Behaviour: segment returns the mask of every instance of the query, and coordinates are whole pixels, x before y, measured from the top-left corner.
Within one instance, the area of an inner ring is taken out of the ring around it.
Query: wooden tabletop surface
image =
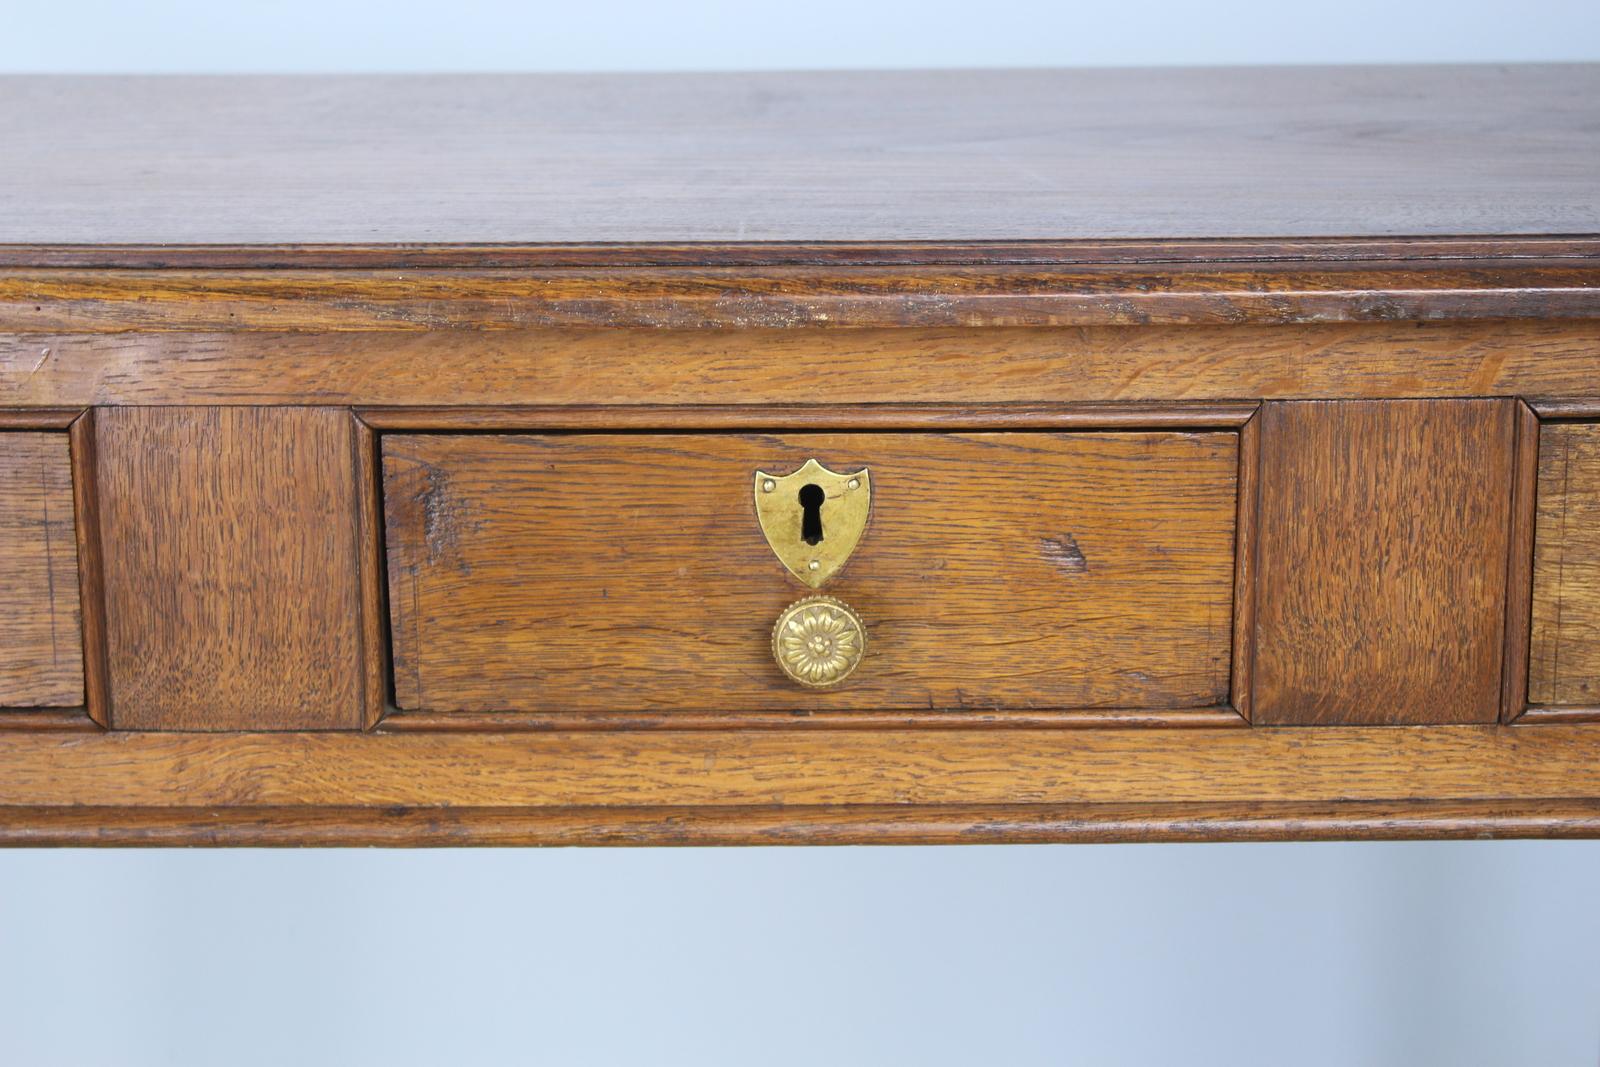
[[[0,77],[0,245],[560,244],[738,242],[950,242],[1600,234],[1600,65],[600,75],[221,77]]]

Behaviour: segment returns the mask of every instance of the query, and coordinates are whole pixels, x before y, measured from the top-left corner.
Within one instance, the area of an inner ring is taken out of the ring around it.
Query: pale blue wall
[[[1013,1064],[1592,1065],[1600,1063],[1600,842],[494,852],[0,852],[0,1065],[289,1064]],[[295,2],[56,3],[0,10],[0,71],[458,70],[1600,59],[1600,3],[1101,3],[790,2]]]
[[[1339,0],[1320,4],[1281,0],[1144,0],[1140,2],[1049,0],[977,3],[963,0],[363,0],[49,0],[0,4],[0,71],[207,71],[765,69],[824,67],[1009,66],[1556,60],[1600,60],[1600,4],[1593,0],[1435,0]]]
[[[786,1065],[1093,1065],[1590,1067],[1600,1060],[1600,845],[1592,843],[1447,843],[1418,844],[1172,845],[680,850],[0,853],[0,1065],[55,1065],[555,1064]]]

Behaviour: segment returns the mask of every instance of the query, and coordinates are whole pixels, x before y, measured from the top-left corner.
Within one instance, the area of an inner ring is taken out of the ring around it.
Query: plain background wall
[[[1451,843],[491,852],[0,852],[0,1065],[191,1064],[1309,1064],[1593,1065],[1600,1062],[1600,842]],[[552,70],[1564,60],[1600,60],[1600,3],[1405,2],[1122,4],[806,0],[788,4],[598,0],[559,4],[459,1],[8,3],[0,18],[0,71]]]
[[[1431,62],[1589,60],[1600,58],[1600,5],[1591,0],[1434,0],[1340,0],[1336,3],[1298,3],[1291,0],[1144,0],[1140,2],[1025,0],[984,4],[965,0],[712,0],[368,0],[53,0],[44,4],[10,0],[0,10],[0,71],[291,71],[796,69],[826,67],[1035,66],[1369,62]]]

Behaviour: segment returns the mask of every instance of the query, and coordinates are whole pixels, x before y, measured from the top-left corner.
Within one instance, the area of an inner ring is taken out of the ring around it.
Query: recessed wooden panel
[[[361,699],[355,457],[351,415],[341,409],[115,408],[97,412],[97,462],[106,589],[112,724],[117,729],[238,730],[355,728],[361,724]]]
[[[1600,706],[1600,425],[1593,423],[1552,423],[1540,429],[1534,567],[1532,644],[1528,694],[1530,704]]]
[[[1181,708],[1226,703],[1229,677],[1237,436],[1232,432],[1131,433],[1042,433],[738,435],[415,435],[384,438],[385,501],[397,702],[403,708],[441,711],[846,710],[890,709]],[[866,659],[849,681],[830,691],[803,690],[784,678],[770,659],[770,629],[781,609],[810,591],[788,576],[762,537],[752,502],[753,471],[788,472],[813,456],[834,470],[872,469],[872,517],[853,559],[822,592],[842,598],[864,616],[870,637]]]
[[[84,704],[82,633],[71,467],[67,433],[56,432],[0,432],[0,707],[72,707]]]
[[[1263,407],[1257,605],[1258,618],[1253,721],[1259,724],[1492,722],[1498,717],[1514,448],[1514,402],[1500,399],[1273,403]]]

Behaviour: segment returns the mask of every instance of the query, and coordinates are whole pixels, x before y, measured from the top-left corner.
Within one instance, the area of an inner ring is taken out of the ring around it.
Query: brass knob
[[[804,598],[790,605],[780,614],[773,628],[772,651],[778,666],[792,680],[804,686],[819,688],[835,685],[850,675],[861,661],[866,645],[866,632],[861,619],[851,608],[835,598],[820,595]]]

